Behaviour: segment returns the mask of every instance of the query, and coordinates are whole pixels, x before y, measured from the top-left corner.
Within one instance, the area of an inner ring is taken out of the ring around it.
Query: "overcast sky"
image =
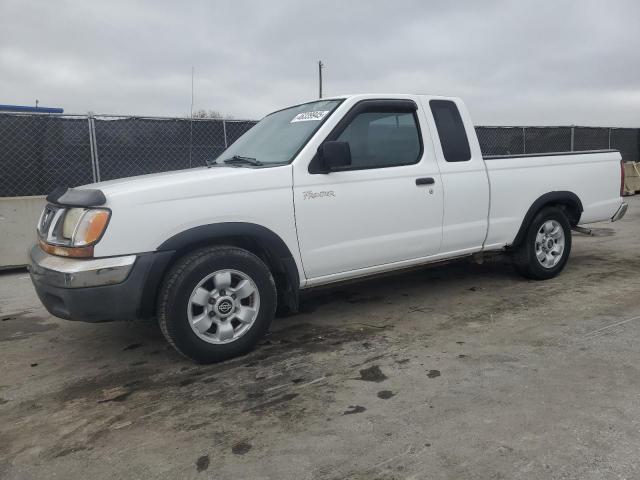
[[[317,59],[325,63],[325,95],[366,92],[431,93],[464,97],[476,124],[507,125],[577,124],[611,126],[640,126],[640,1],[428,1],[341,1],[313,0],[140,2],[107,0],[95,1],[59,1],[0,0],[0,103],[33,105],[37,97],[44,106],[61,106],[69,113],[93,112],[145,115],[185,115],[190,111],[192,65],[195,69],[195,109],[214,109],[237,118],[259,118],[272,110],[317,97]]]

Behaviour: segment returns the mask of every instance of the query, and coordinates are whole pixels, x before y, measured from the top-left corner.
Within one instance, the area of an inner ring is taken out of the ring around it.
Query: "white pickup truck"
[[[518,271],[532,279],[549,279],[563,270],[571,250],[571,229],[580,224],[622,218],[628,206],[621,199],[623,176],[619,151],[562,152],[539,155],[483,156],[469,115],[461,99],[421,95],[373,95],[338,96],[294,106],[269,114],[206,167],[123,179],[52,192],[38,225],[39,242],[31,251],[31,276],[40,299],[53,315],[72,320],[98,321],[156,316],[168,341],[181,353],[198,362],[220,361],[250,351],[268,329],[278,305],[296,311],[300,290],[483,252],[504,251],[511,255]]]

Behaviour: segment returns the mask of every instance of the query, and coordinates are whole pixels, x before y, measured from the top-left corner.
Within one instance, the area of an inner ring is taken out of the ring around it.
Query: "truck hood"
[[[186,198],[205,197],[220,194],[245,192],[273,187],[278,188],[284,186],[282,182],[291,183],[291,165],[286,165],[263,168],[233,167],[222,166],[209,168],[201,167],[184,170],[143,175],[85,185],[78,189],[96,189],[103,192],[107,201],[106,206],[124,203],[151,203],[164,202]]]
[[[110,209],[112,213],[104,236],[95,246],[96,257],[124,255],[134,253],[155,251],[166,241],[176,235],[196,227],[218,223],[246,223],[259,225],[272,231],[293,246],[296,242],[293,210],[292,165],[282,165],[270,167],[228,167],[196,168],[180,171],[147,175],[99,183],[82,187],[78,192],[99,193],[104,202],[100,205]]]

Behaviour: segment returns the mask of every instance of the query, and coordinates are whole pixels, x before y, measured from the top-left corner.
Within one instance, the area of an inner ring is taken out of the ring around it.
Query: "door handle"
[[[421,185],[431,185],[435,183],[435,181],[433,177],[425,177],[421,178],[417,178],[415,181],[416,185],[420,186]]]

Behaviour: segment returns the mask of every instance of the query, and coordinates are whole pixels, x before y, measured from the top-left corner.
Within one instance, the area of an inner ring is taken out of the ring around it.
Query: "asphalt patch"
[[[198,472],[206,471],[208,468],[210,464],[210,459],[208,455],[204,455],[204,456],[199,457],[196,462],[196,467]]]
[[[349,409],[345,411],[342,415],[346,415],[362,413],[362,412],[366,411],[366,408],[362,406],[358,405],[352,405],[348,407]]]
[[[247,453],[252,449],[252,445],[244,441],[242,441],[237,443],[232,446],[232,453],[238,455],[243,455]]]
[[[388,390],[382,390],[384,391],[379,391],[377,394],[378,398],[383,399],[389,399],[396,395],[392,391]]]
[[[378,383],[383,381],[387,379],[388,377],[382,373],[381,369],[378,365],[374,365],[365,369],[359,370],[360,376],[360,380],[374,382]]]

